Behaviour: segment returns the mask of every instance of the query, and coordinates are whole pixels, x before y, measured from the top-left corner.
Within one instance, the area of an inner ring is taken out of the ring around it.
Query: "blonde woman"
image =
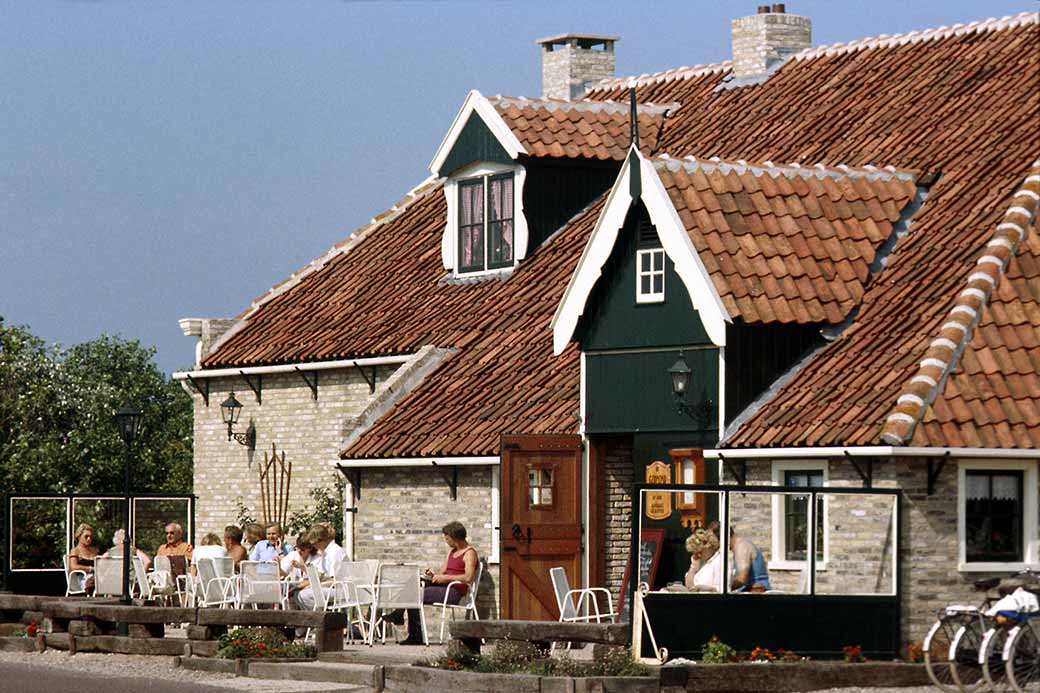
[[[703,529],[698,529],[686,539],[686,547],[693,559],[690,568],[685,577],[684,584],[692,591],[720,592],[722,584],[722,563],[718,537],[713,532]]]
[[[77,528],[74,535],[75,545],[69,554],[69,562],[70,570],[79,570],[85,572],[87,576],[83,588],[88,592],[93,591],[94,581],[94,563],[99,553],[94,543],[95,529],[87,523],[82,523]]]

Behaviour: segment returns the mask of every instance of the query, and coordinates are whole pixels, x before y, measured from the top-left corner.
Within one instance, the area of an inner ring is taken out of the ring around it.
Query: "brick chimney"
[[[786,13],[785,4],[778,3],[770,5],[760,5],[756,14],[732,20],[732,47],[733,75],[736,80],[750,79],[766,75],[772,67],[783,61],[789,55],[812,45],[811,34],[811,20],[807,17]]]
[[[620,39],[616,36],[571,33],[552,36],[536,41],[542,48],[542,68],[543,96],[568,100],[582,98],[589,83],[599,80],[614,77],[615,69],[614,43]]]

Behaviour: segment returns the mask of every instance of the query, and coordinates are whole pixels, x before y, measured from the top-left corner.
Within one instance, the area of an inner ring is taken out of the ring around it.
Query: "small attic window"
[[[508,267],[513,264],[514,232],[514,188],[513,173],[487,175],[458,181],[458,227],[459,231],[458,248],[458,273],[466,273]]]
[[[659,303],[664,301],[664,249],[658,249],[637,250],[636,303]]]
[[[446,179],[444,191],[448,203],[447,222],[442,240],[442,257],[445,268],[452,270],[455,276],[470,276],[508,271],[526,255],[527,229],[521,200],[525,173],[523,166],[510,166],[489,162],[481,162],[460,170]]]

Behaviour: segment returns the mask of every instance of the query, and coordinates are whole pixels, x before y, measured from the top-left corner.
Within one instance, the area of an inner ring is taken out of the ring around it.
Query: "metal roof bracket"
[[[209,407],[209,381],[204,379],[200,382],[195,380],[189,375],[185,376],[189,382],[202,397],[206,406]]]
[[[244,380],[249,388],[253,391],[258,405],[262,405],[262,375],[258,374],[251,376],[244,371],[240,371],[240,375]]]
[[[934,458],[928,458],[927,463],[927,496],[934,495],[936,482],[939,476],[942,472],[950,456],[950,452],[948,450],[943,456],[937,460]]]
[[[746,467],[746,462],[742,460],[735,462],[726,459],[720,453],[719,457],[723,462],[725,468],[737,481],[739,486],[746,486],[746,476],[747,472]]]
[[[872,488],[874,459],[872,458],[865,458],[865,468],[861,466],[859,462],[845,449],[844,454],[846,458],[852,465],[861,478],[863,483],[863,488]]]
[[[306,373],[297,366],[295,370],[309,387],[312,393],[312,399],[317,401],[318,397],[318,389],[319,371],[313,371],[313,381],[308,377]]]
[[[369,386],[369,393],[374,394],[376,387],[376,366],[371,366],[371,377],[365,372],[364,368],[355,361],[354,366]]]
[[[453,501],[457,500],[458,472],[458,467],[454,465],[450,465],[450,472],[448,471],[449,467],[439,465],[435,460],[431,460],[432,465],[434,466],[448,485],[450,492],[450,496]]]

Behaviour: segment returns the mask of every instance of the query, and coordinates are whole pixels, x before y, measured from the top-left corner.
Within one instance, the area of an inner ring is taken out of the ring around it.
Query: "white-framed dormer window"
[[[1040,568],[1038,520],[1037,460],[963,460],[958,465],[958,569],[965,572],[1019,570],[1027,567]]]
[[[527,228],[521,200],[524,172],[523,167],[479,162],[454,173],[445,183],[445,193],[448,204],[448,216],[442,244],[442,257],[445,267],[454,271],[455,276],[470,276],[500,272],[511,268],[525,255],[527,242]]]
[[[636,265],[636,303],[658,303],[664,301],[665,281],[665,256],[663,248],[654,248],[637,250]]]
[[[806,565],[809,536],[810,507],[810,495],[774,494],[772,506],[772,551],[768,569],[787,570],[801,570]],[[822,488],[828,485],[828,466],[825,461],[805,460],[792,460],[772,463],[772,481],[774,485],[792,489],[805,488]],[[826,570],[829,551],[827,512],[827,504],[824,496],[818,496],[815,510],[811,515],[816,527],[816,535],[820,540],[816,548],[816,570]]]

